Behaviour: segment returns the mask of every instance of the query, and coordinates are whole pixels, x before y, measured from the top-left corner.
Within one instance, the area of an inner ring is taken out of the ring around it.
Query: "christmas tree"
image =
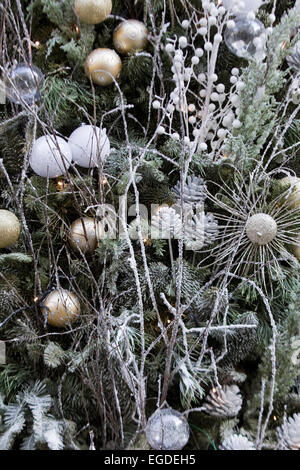
[[[300,169],[298,161],[300,142],[300,1],[290,0],[3,0],[0,5],[0,368],[0,449],[102,450],[107,449],[300,450]]]

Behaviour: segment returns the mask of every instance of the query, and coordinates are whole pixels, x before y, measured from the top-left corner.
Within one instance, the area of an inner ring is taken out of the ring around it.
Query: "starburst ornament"
[[[209,254],[215,254],[215,265],[217,270],[224,269],[225,265],[235,275],[257,279],[268,293],[267,280],[274,279],[281,280],[284,276],[284,271],[280,261],[286,261],[290,266],[294,266],[296,262],[292,252],[294,246],[298,246],[297,236],[300,232],[300,212],[299,207],[292,204],[289,195],[291,191],[288,185],[282,185],[282,193],[275,197],[272,196],[272,181],[267,175],[261,176],[258,171],[250,175],[248,182],[238,173],[231,187],[224,183],[220,188],[220,192],[215,196],[208,195],[218,208],[218,214],[214,214],[219,222],[219,232],[216,245]]]

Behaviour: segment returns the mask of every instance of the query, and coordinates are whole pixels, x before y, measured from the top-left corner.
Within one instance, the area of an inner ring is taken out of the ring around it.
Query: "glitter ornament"
[[[98,127],[90,125],[82,125],[73,132],[69,138],[68,143],[71,149],[73,161],[80,166],[86,168],[98,167],[100,161],[103,162],[110,152],[110,143],[106,133],[106,129],[101,129]]]
[[[243,14],[247,15],[248,13],[257,11],[263,3],[263,0],[222,0],[222,2],[224,6],[230,13]]]
[[[0,248],[7,248],[16,243],[19,237],[21,229],[20,223],[17,217],[11,212],[2,208],[0,211]]]
[[[117,53],[113,50],[106,48],[98,48],[91,52],[91,53],[87,58],[85,64],[85,72],[88,77],[91,78],[94,83],[101,86],[106,86],[111,84],[115,81],[113,80],[118,78],[121,72],[122,67],[122,63],[120,58]]]
[[[248,60],[252,58],[260,60],[265,57],[264,47],[266,39],[266,31],[264,25],[258,19],[250,20],[244,17],[240,17],[235,20],[233,28],[226,28],[225,35],[225,42],[230,51],[238,57],[248,59]]]
[[[74,8],[76,13],[78,17],[83,23],[92,24],[97,24],[102,22],[111,14],[112,8],[112,0],[75,0]]]
[[[188,443],[190,431],[188,423],[185,417],[178,411],[171,409],[159,409],[152,414],[147,423],[146,430],[146,438],[152,449],[159,450],[180,450]]]
[[[79,218],[73,222],[70,229],[69,236],[69,242],[72,247],[75,251],[86,253],[90,253],[94,251],[103,237],[104,233],[101,223],[96,221],[94,218],[84,217],[83,219]]]
[[[254,215],[250,217],[246,225],[246,233],[248,237],[251,242],[260,245],[266,245],[276,238],[277,232],[277,224],[275,220],[270,215],[262,213]]]
[[[133,20],[126,20],[119,24],[114,31],[113,38],[114,47],[119,54],[126,54],[140,50],[144,50],[146,48],[148,41],[148,31],[145,25],[141,22],[137,20],[131,19]]]
[[[72,161],[72,152],[70,147],[66,141],[62,138],[57,136],[52,135],[50,136],[43,136],[37,139],[34,143],[30,157],[30,165],[34,172],[40,176],[45,177],[54,178],[66,173]]]
[[[44,81],[44,75],[38,67],[24,63],[21,63],[12,68],[4,80],[4,86],[6,95],[10,101],[16,104],[25,104],[31,105],[41,99],[40,90]]]
[[[64,327],[67,325],[72,323],[77,320],[80,314],[80,304],[78,299],[76,295],[67,290],[63,289],[55,289],[43,300],[42,305],[42,312],[46,319],[47,317],[47,323],[55,327]]]

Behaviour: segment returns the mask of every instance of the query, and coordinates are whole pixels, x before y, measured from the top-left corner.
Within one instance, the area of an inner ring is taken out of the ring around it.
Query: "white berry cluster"
[[[216,67],[220,45],[223,41],[224,31],[230,20],[230,15],[225,6],[204,0],[202,4],[204,12],[204,17],[184,19],[181,24],[186,33],[180,37],[175,36],[169,40],[165,46],[165,51],[171,59],[171,69],[174,87],[169,97],[163,97],[155,96],[152,102],[153,110],[160,110],[161,120],[156,133],[167,135],[173,139],[182,142],[191,154],[198,152],[206,152],[209,158],[217,159],[222,156],[224,145],[229,135],[237,129],[241,128],[242,124],[239,118],[241,94],[245,87],[240,70],[236,68],[232,69],[230,79],[231,86],[226,88],[219,78],[216,72]],[[181,113],[183,125],[178,130],[178,125],[174,125],[174,118],[179,116],[175,113]],[[193,92],[197,86],[198,85],[198,93]],[[203,47],[198,47],[200,42]]]

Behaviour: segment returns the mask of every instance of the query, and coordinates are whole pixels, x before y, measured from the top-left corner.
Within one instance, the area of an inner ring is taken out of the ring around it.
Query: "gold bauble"
[[[96,221],[94,218],[86,217],[84,218],[75,220],[71,226],[69,234],[69,240],[70,244],[74,250],[85,253],[89,253],[95,250],[99,243],[101,238],[103,238],[103,229],[101,223]]]
[[[287,201],[291,207],[292,208],[296,208],[300,207],[300,178],[296,177],[285,177],[278,181],[282,187],[288,188],[290,186],[294,187],[293,188],[293,189],[287,200]]]
[[[112,0],[76,0],[74,5],[76,14],[82,22],[89,24],[97,24],[102,22],[111,14],[112,8]]]
[[[1,209],[0,212],[0,248],[7,248],[16,243],[19,237],[21,229],[20,223],[17,217],[11,212],[7,210]]]
[[[56,289],[49,294],[43,301],[42,311],[43,315],[47,317],[47,322],[52,326],[59,327],[63,327],[74,322],[79,317],[80,313],[80,303],[76,295],[67,290],[63,289]]]
[[[145,25],[141,22],[137,20],[125,20],[117,26],[114,32],[113,37],[114,46],[118,53],[123,54],[127,54],[138,50],[142,50],[146,48],[148,41],[148,31]]]
[[[112,77],[116,79],[118,78],[121,72],[122,66],[122,62],[120,58],[117,53],[113,50],[106,48],[98,48],[93,51],[87,58],[85,64],[85,72],[88,77],[92,79],[93,82],[101,86],[106,86],[112,84],[114,81]]]
[[[300,234],[299,234],[294,242],[298,244],[296,245],[291,245],[291,249],[295,257],[300,261]]]

